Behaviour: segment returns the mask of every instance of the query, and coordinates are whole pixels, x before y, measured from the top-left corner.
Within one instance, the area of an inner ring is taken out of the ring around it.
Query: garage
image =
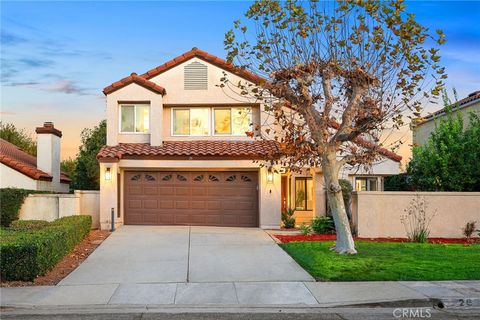
[[[258,171],[124,171],[124,223],[134,225],[185,225],[208,226],[258,227]]]

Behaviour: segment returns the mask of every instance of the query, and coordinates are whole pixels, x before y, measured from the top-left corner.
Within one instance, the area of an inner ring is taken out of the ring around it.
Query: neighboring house
[[[55,128],[52,122],[45,122],[43,127],[36,128],[37,138],[37,157],[31,156],[14,145],[0,138],[0,188],[19,188],[33,190],[63,193],[69,192],[69,185],[71,181],[68,176],[60,171],[61,131]]]
[[[436,121],[440,120],[446,116],[445,108],[437,111],[432,114],[427,116],[416,122],[414,126],[412,126],[413,136],[413,144],[416,146],[422,146],[427,142],[430,135],[436,128]],[[456,115],[457,113],[461,113],[464,123],[468,125],[468,115],[470,112],[474,112],[480,116],[480,89],[470,94],[465,98],[462,99],[455,103],[452,109],[452,115]]]
[[[255,74],[235,67],[221,59],[195,48],[190,51],[141,75],[133,74],[103,89],[107,102],[107,145],[102,148],[97,156],[100,166],[100,221],[103,229],[110,228],[112,213],[117,224],[159,225],[166,224],[279,228],[281,224],[281,210],[287,208],[296,208],[297,221],[309,221],[316,215],[325,215],[325,195],[321,170],[317,168],[306,169],[301,173],[293,173],[280,168],[276,171],[261,167],[253,160],[261,160],[266,154],[279,157],[281,153],[278,144],[272,140],[263,140],[257,135],[266,133],[253,130],[255,126],[266,123],[268,116],[262,104],[253,102],[229,89],[220,87],[220,79],[226,75],[231,83],[242,81],[257,83],[265,80]],[[386,156],[392,174],[398,173],[400,157],[380,147],[380,152]],[[369,176],[377,177],[375,166]],[[245,133],[254,131],[256,136],[252,138]]]

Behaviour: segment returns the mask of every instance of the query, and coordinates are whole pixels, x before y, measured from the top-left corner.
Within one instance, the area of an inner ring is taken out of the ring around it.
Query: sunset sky
[[[231,27],[234,20],[241,18],[250,3],[245,1],[185,2],[43,2],[9,2],[1,1],[1,121],[11,122],[33,134],[34,128],[46,121],[53,121],[56,127],[63,131],[62,158],[72,157],[77,153],[82,129],[94,126],[105,117],[105,100],[101,89],[133,72],[142,73],[196,46],[217,56],[225,57],[223,46],[224,35]],[[448,41],[440,51],[449,76],[447,88],[455,87],[461,98],[480,88],[480,1],[408,1],[409,11],[415,13],[419,22],[433,30],[443,29]],[[405,143],[400,153],[408,158],[411,134],[405,130],[396,135],[404,137]],[[425,112],[434,111],[442,106],[430,106]]]

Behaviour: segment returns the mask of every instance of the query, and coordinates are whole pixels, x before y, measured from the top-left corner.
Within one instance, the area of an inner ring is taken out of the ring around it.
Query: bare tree
[[[307,166],[321,166],[324,176],[328,201],[336,225],[337,239],[334,250],[341,253],[356,253],[338,179],[341,168],[347,164],[368,167],[381,157],[381,133],[388,129],[397,129],[404,124],[404,113],[409,110],[413,117],[420,116],[423,101],[439,96],[445,74],[444,69],[439,66],[438,46],[446,40],[439,29],[433,36],[409,14],[403,1],[340,1],[336,2],[274,1],[259,0],[253,3],[245,15],[247,19],[246,24],[236,20],[233,29],[226,34],[225,45],[228,52],[228,62],[234,62],[238,67],[253,71],[261,77],[255,84],[245,82],[233,83],[226,77],[222,79],[221,87],[234,89],[243,96],[249,96],[263,103],[273,118],[272,127],[257,126],[256,130],[265,130],[281,144],[284,156],[280,161],[282,165],[295,169]]]

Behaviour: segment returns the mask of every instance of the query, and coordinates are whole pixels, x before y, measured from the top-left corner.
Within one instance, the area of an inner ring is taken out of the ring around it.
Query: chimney
[[[36,127],[37,139],[37,168],[49,174],[53,177],[52,182],[53,188],[56,189],[60,186],[60,149],[62,133],[61,131],[55,128],[53,122],[45,122],[42,127]]]

